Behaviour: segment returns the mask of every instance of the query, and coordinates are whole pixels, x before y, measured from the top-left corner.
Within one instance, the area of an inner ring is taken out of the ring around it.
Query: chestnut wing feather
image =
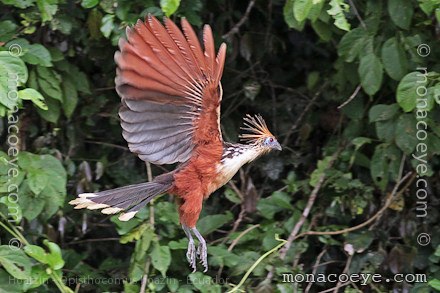
[[[204,125],[199,125],[200,117],[206,117],[203,112],[208,105],[219,105],[221,100],[220,90],[212,90],[218,88],[223,70],[226,50],[224,43],[220,48],[216,57],[211,29],[207,25],[204,30],[204,52],[190,24],[182,18],[183,33],[170,19],[165,19],[165,28],[154,16],[148,16],[145,22],[138,21],[133,28],[127,28],[127,40],[121,39],[119,43],[120,51],[116,52],[115,59],[117,64],[116,89],[122,100],[122,104],[119,113],[123,130],[123,136],[128,143],[130,150],[138,155],[140,159],[156,164],[169,164],[188,161],[198,143],[197,134]],[[218,125],[218,117],[212,117],[215,121]]]

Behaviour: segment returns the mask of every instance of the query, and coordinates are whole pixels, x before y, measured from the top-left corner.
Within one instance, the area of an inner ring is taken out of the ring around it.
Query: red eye
[[[271,143],[275,140],[272,138],[270,138],[269,141]]]

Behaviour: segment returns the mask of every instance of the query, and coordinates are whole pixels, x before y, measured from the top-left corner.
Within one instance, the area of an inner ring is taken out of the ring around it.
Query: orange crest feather
[[[246,131],[250,133],[246,133],[239,135],[240,139],[247,141],[251,143],[256,143],[263,139],[269,137],[273,137],[273,134],[269,130],[262,116],[258,114],[254,116],[248,114],[243,118],[245,127],[241,127],[239,128]]]

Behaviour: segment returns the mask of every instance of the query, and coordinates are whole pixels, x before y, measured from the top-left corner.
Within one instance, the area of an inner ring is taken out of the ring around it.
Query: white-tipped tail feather
[[[108,207],[110,208],[106,208],[101,211],[104,214],[115,214],[124,210],[122,208],[114,207]]]
[[[117,218],[121,221],[127,221],[134,217],[136,215],[137,211],[135,212],[121,213],[121,215]]]
[[[171,173],[168,173],[155,178],[155,181],[151,182],[136,184],[110,190],[93,193],[87,193],[79,194],[77,198],[69,202],[76,209],[86,208],[90,210],[94,210],[101,209],[102,214],[116,214],[121,212],[119,219],[122,221],[127,221],[133,218],[137,212],[155,197],[166,192],[171,187],[173,178]]]

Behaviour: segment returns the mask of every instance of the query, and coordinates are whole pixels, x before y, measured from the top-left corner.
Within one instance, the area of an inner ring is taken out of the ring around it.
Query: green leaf
[[[70,16],[61,14],[58,14],[56,18],[55,18],[51,21],[50,26],[53,31],[58,31],[65,35],[70,35],[73,28],[75,24]]]
[[[27,47],[27,51],[23,57],[23,60],[29,64],[45,66],[46,67],[52,66],[51,60],[51,56],[49,52],[45,47],[40,44],[32,44]]]
[[[43,110],[47,110],[48,108],[44,101],[45,101],[44,97],[39,92],[34,89],[30,88],[29,88],[22,90],[18,91],[18,97],[23,100],[29,100],[33,102],[36,106]]]
[[[401,153],[399,149],[393,145],[388,143],[384,143],[377,146],[376,147],[373,155],[371,160],[370,169],[371,176],[376,185],[382,190],[386,188],[390,178],[395,179],[397,178],[399,170],[401,158]]]
[[[170,250],[168,246],[161,246],[157,243],[156,243],[151,254],[152,263],[154,268],[161,272],[162,276],[165,277],[168,269],[171,263],[171,257]]]
[[[0,54],[0,72],[3,74],[0,74],[0,103],[7,107],[7,108],[12,109],[17,103],[18,98],[17,87],[23,84],[27,81],[28,77],[28,71],[26,66],[22,60],[18,57],[14,56],[11,52],[1,51]]]
[[[58,0],[36,0],[39,11],[40,9],[41,17],[43,22],[50,21],[52,20],[54,16],[58,9]]]
[[[47,257],[49,256],[48,255],[45,250],[41,247],[36,245],[26,245],[24,248],[25,253],[39,262],[43,264],[47,264],[48,262]]]
[[[295,0],[293,6],[293,12],[296,19],[297,20],[300,22],[305,20],[308,16],[312,7],[314,6],[313,1],[314,0]]]
[[[384,144],[377,146],[371,160],[371,164],[370,168],[371,176],[373,180],[382,190],[385,188],[388,181],[388,168],[387,163],[385,159],[384,152]]]
[[[378,138],[383,141],[387,142],[391,142],[394,140],[395,136],[396,121],[394,120],[388,120],[384,121],[377,121],[375,124],[376,133]]]
[[[273,219],[274,214],[283,210],[291,210],[292,208],[290,201],[291,198],[286,193],[282,192],[274,192],[270,197],[261,199],[257,204],[257,209],[261,215],[267,219]]]
[[[370,123],[374,122],[381,121],[389,120],[395,117],[398,112],[399,114],[399,106],[396,104],[387,105],[383,104],[378,104],[371,107],[371,108],[369,112],[369,121]]]
[[[364,137],[357,137],[352,140],[353,145],[355,146],[355,150],[359,150],[362,146],[366,144],[370,144],[372,140],[370,138]]]
[[[15,34],[17,29],[17,25],[13,22],[9,20],[4,20],[6,21],[0,21],[0,42],[6,42],[13,38]]]
[[[388,12],[392,21],[399,27],[403,29],[409,29],[414,11],[411,0],[389,0],[388,3]]]
[[[309,73],[307,77],[307,89],[311,91],[311,90],[315,89],[318,84],[320,80],[320,75],[318,71],[313,71]]]
[[[67,77],[68,78],[64,78],[64,80],[62,84],[63,96],[63,101],[62,106],[65,114],[67,118],[71,117],[76,107],[78,100],[78,94],[76,89],[72,81]]]
[[[418,94],[417,93],[417,88],[420,87],[426,86],[426,80],[423,74],[419,72],[412,72],[403,77],[403,78],[399,83],[396,93],[396,98],[397,102],[402,109],[406,112],[410,112],[416,107]]]
[[[114,20],[115,16],[111,14],[107,14],[102,18],[100,30],[104,37],[109,38],[110,35],[113,30],[114,26]]]
[[[204,217],[199,220],[197,224],[197,227],[199,231],[202,235],[206,235],[213,232],[214,231],[221,227],[225,224],[231,221],[232,221],[233,217],[231,213],[227,212],[226,214],[210,215]]]
[[[44,284],[46,284],[50,277],[51,276],[47,273],[46,268],[44,265],[36,265],[32,267],[32,273],[31,271],[32,276],[30,280],[27,282],[25,282],[25,290],[29,290],[28,292],[32,292],[29,289],[31,289],[39,287]],[[73,293],[67,290],[64,292],[69,293]]]
[[[180,4],[180,0],[160,0],[160,5],[162,10],[165,14],[168,18],[169,17],[176,12],[179,7]]]
[[[368,231],[356,232],[348,233],[346,237],[346,244],[350,244],[357,253],[361,253],[365,251],[370,245],[375,238],[373,232],[366,230]]]
[[[424,0],[419,1],[419,6],[424,13],[428,16],[431,16],[432,13],[436,7],[438,5],[437,0]]]
[[[344,2],[344,0],[331,0],[330,3],[331,9],[327,10],[327,13],[333,17],[335,26],[342,30],[349,31],[350,29],[350,25],[347,20],[345,16],[345,12],[348,12],[349,8],[349,5]]]
[[[433,279],[429,281],[428,284],[431,287],[439,291],[440,291],[440,280],[438,279]]]
[[[227,199],[233,203],[237,204],[241,203],[241,200],[235,192],[232,189],[228,188],[227,187],[224,193],[224,194]]]
[[[9,274],[18,279],[26,279],[30,278],[31,266],[31,262],[30,260],[23,251],[16,247],[11,247],[7,245],[0,245],[0,263]]]
[[[20,186],[20,194],[19,203],[22,209],[26,211],[24,215],[24,217],[28,220],[32,220],[42,213],[43,210],[45,205],[44,199],[39,196],[35,196],[35,194],[30,190],[29,186],[26,181],[21,185]]]
[[[364,109],[365,107],[364,102],[364,98],[360,95],[356,95],[348,104],[344,106],[342,110],[343,114],[350,118],[352,120],[356,120],[360,121],[364,116]]]
[[[89,94],[91,93],[88,79],[84,72],[80,71],[77,66],[74,65],[66,61],[62,61],[64,62],[58,62],[57,65],[57,69],[63,72],[63,79],[69,79],[73,84],[77,91],[84,93]]]
[[[56,100],[51,98],[47,98],[46,100],[46,104],[48,108],[48,110],[44,110],[37,108],[37,111],[40,116],[45,120],[52,123],[57,123],[58,120],[60,116],[60,105],[59,101]]]
[[[87,20],[87,25],[90,35],[92,39],[99,39],[102,35],[100,31],[100,27],[102,20],[102,14],[98,9],[94,9],[89,12]]]
[[[314,30],[322,40],[327,42],[328,41],[331,39],[332,32],[329,26],[326,24],[318,20],[319,21],[312,22],[312,27]]]
[[[416,146],[418,142],[416,135],[416,126],[417,122],[413,114],[402,114],[397,120],[396,124],[395,135],[396,144],[404,153],[408,155],[412,153]]]
[[[284,19],[288,26],[296,30],[301,31],[303,30],[305,24],[305,20],[300,22],[295,18],[293,11],[294,0],[287,0],[284,6],[283,11]]]
[[[36,195],[37,195],[47,186],[49,179],[45,174],[46,173],[39,171],[41,170],[35,170],[37,171],[32,170],[27,174],[27,178],[29,186],[32,192]]]
[[[179,287],[179,280],[174,278],[167,278],[166,281],[167,286],[169,290],[169,292],[177,292],[177,290]]]
[[[150,230],[151,232],[151,228],[146,224],[142,224],[137,227],[133,229],[126,234],[122,235],[119,242],[123,244],[139,240],[146,230]]]
[[[350,62],[354,61],[359,54],[362,49],[365,45],[365,40],[367,36],[366,30],[360,27],[352,30],[348,32],[344,35],[339,43],[338,48],[338,55],[342,57],[346,62]]]
[[[44,216],[47,218],[54,214],[64,203],[66,192],[66,180],[67,174],[60,161],[50,155],[36,155],[26,152],[21,152],[18,156],[18,166],[22,169],[22,173],[26,173],[27,177],[31,176],[32,179],[25,181],[29,184],[22,184],[20,187],[21,195],[19,199],[20,200],[20,204],[26,211],[24,216],[28,219],[33,219],[40,212],[44,212]],[[35,191],[40,191],[42,183],[37,181],[40,176],[42,178],[46,178],[44,189],[39,192],[38,196],[35,196]],[[30,180],[34,181],[34,191],[31,191],[30,184]],[[40,210],[43,204],[44,209]]]
[[[188,277],[190,282],[199,292],[204,293],[220,293],[221,291],[219,284],[215,284],[215,279],[214,281],[211,277],[200,272],[194,272],[196,273],[191,273]],[[209,286],[205,285],[207,284],[211,284]]]
[[[361,57],[359,66],[358,71],[360,78],[362,87],[366,93],[370,95],[374,95],[380,88],[382,83],[383,71],[382,65],[378,57],[371,53]]]
[[[0,203],[2,203],[6,205],[8,210],[8,217],[17,224],[21,222],[23,215],[22,207],[18,204],[16,199],[12,196],[4,196],[0,198]],[[10,183],[10,181],[7,182]]]
[[[48,248],[50,253],[46,256],[47,263],[52,269],[57,270],[61,269],[64,265],[64,261],[62,258],[61,250],[59,246],[55,243],[51,242],[47,240],[42,241]]]
[[[321,14],[323,8],[325,4],[325,0],[312,0],[313,5],[308,14],[308,19],[310,19],[312,23],[318,20]]]
[[[20,56],[25,62],[34,65],[39,65],[47,67],[52,66],[52,60],[50,52],[41,44],[30,44],[26,39],[20,38],[9,42],[6,46],[11,47],[21,48],[21,52]]]
[[[98,4],[99,2],[99,0],[82,0],[81,2],[81,6],[84,8],[88,9],[92,8]]]
[[[384,64],[384,68],[388,75],[395,80],[399,81],[407,73],[408,69],[408,62],[405,53],[395,37],[394,37],[387,40],[382,47],[382,52],[381,56],[383,64]]]
[[[39,88],[43,91],[43,93],[49,96],[58,101],[62,102],[62,92],[60,86],[61,79],[59,75],[53,70],[42,66],[37,66],[37,71]]]
[[[332,158],[331,156],[328,156],[323,159],[318,161],[317,167],[312,173],[310,177],[310,181],[309,182],[310,186],[315,187],[317,184],[319,180],[322,175],[327,169],[330,163]]]
[[[1,0],[2,3],[6,5],[11,5],[18,8],[23,9],[30,7],[33,5],[34,0]]]
[[[24,286],[24,282],[18,280],[14,278],[4,270],[0,268],[0,281],[2,293],[9,293],[26,292]]]

